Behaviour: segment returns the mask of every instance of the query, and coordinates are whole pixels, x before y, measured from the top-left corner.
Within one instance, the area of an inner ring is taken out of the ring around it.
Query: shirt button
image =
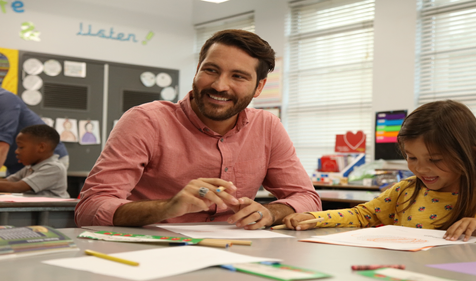
[[[214,221],[214,217],[212,217],[211,216],[210,221]]]
[[[219,140],[222,142],[225,140],[222,138]]]
[[[226,168],[225,166],[225,172],[229,171],[228,170],[227,166]]]

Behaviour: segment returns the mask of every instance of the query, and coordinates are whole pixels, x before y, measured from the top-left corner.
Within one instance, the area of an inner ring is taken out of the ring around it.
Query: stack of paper
[[[476,237],[471,237],[467,242],[463,242],[462,239],[455,241],[449,241],[442,238],[446,231],[442,230],[426,229],[421,229],[389,225],[376,228],[368,228],[323,236],[314,236],[308,239],[304,239],[299,241],[333,244],[364,247],[411,251],[418,251],[430,248],[435,246],[474,243],[476,242]]]
[[[166,277],[193,271],[212,266],[227,264],[243,263],[267,261],[274,262],[281,261],[278,259],[248,256],[234,253],[228,251],[205,247],[196,247],[182,246],[127,252],[123,253],[111,254],[112,256],[137,262],[141,265],[135,267],[112,261],[90,256],[86,256],[77,258],[70,258],[45,261],[43,263],[67,268],[87,271],[105,275],[134,280],[146,280]]]

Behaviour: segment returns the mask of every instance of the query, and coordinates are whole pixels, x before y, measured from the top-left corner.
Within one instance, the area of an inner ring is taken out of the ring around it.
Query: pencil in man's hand
[[[320,222],[324,220],[324,218],[314,218],[316,219],[312,219],[299,222],[298,225],[313,223],[315,223]],[[271,230],[283,229],[287,229],[287,226],[284,224],[280,225],[278,225],[271,227]]]

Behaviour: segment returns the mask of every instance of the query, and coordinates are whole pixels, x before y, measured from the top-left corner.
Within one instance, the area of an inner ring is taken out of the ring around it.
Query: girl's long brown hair
[[[472,112],[464,104],[450,100],[438,101],[425,104],[419,107],[406,117],[403,123],[397,139],[402,155],[406,158],[404,146],[405,141],[422,137],[431,156],[433,150],[441,154],[449,169],[454,173],[461,174],[460,181],[459,195],[456,204],[448,218],[437,227],[441,229],[447,229],[454,223],[464,217],[474,217],[476,214],[476,158],[476,119]],[[411,197],[406,202],[414,202],[420,190],[424,185],[420,179],[416,178],[415,187],[415,191]],[[411,203],[403,209],[400,212],[409,208]]]

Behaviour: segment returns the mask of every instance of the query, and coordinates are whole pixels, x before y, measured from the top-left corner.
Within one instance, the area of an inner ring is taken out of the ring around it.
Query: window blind
[[[419,0],[419,14],[417,44],[416,93],[418,105],[437,100],[452,99],[465,103],[474,113],[476,110],[476,1],[458,0]]]
[[[196,33],[196,44],[195,49],[196,57],[198,60],[198,55],[203,44],[215,33],[221,30],[230,29],[241,29],[252,32],[255,32],[254,13],[252,12],[245,13],[229,17],[208,22],[195,25]]]
[[[326,0],[324,1],[296,1],[291,3],[290,31],[288,37],[288,62],[286,90],[285,115],[286,128],[295,146],[297,154],[310,176],[317,167],[317,159],[326,154],[334,154],[335,136],[350,131],[362,130],[366,134],[367,158],[374,153],[370,152],[372,123],[372,79],[374,0]]]

